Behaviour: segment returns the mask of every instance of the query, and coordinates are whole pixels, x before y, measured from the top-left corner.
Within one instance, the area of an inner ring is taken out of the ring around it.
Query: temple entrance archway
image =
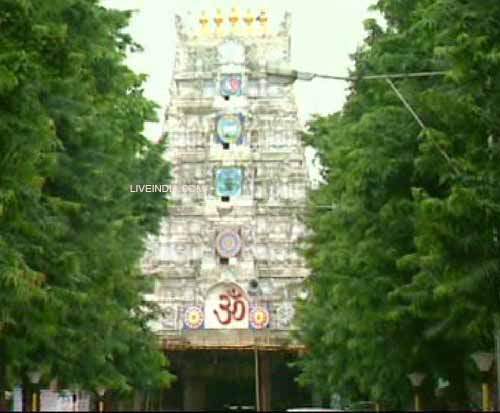
[[[163,395],[162,409],[169,410],[201,411],[205,410],[216,411],[241,409],[255,410],[256,402],[255,351],[250,349],[240,350],[190,350],[169,352],[167,355],[171,363],[171,369],[178,377],[178,381],[167,391]],[[311,397],[309,392],[298,387],[294,380],[297,372],[288,365],[297,357],[293,353],[281,351],[259,351],[259,397],[262,410],[285,410],[286,408],[311,405]]]

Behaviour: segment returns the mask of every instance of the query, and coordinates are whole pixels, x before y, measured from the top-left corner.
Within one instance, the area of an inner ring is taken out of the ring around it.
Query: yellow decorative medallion
[[[252,328],[257,329],[262,329],[267,327],[269,323],[270,319],[269,313],[266,307],[260,306],[253,306],[250,310],[250,324]]]
[[[200,307],[196,306],[190,306],[186,308],[184,315],[184,324],[186,328],[193,329],[199,329],[203,325],[204,319],[204,315],[203,311]]]

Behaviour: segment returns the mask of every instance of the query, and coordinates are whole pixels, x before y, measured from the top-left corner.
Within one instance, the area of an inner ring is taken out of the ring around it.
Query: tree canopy
[[[349,98],[340,112],[313,120],[304,139],[317,150],[323,169],[324,185],[311,193],[307,224],[312,231],[305,254],[312,273],[309,283],[310,297],[301,303],[298,316],[299,336],[310,350],[301,361],[301,382],[315,385],[327,395],[337,393],[351,400],[368,399],[387,402],[392,407],[407,406],[411,399],[411,387],[406,375],[414,370],[426,373],[427,396],[433,394],[439,378],[450,380],[447,402],[463,408],[470,400],[468,385],[478,380],[470,355],[476,351],[493,349],[494,322],[500,312],[500,256],[498,233],[500,222],[500,191],[497,184],[500,172],[500,51],[500,5],[497,1],[415,0],[380,0],[372,7],[382,13],[387,24],[383,27],[372,19],[365,22],[368,35],[363,46],[352,55],[355,63]],[[445,76],[393,80],[394,84],[418,115],[425,127],[421,127],[385,80],[362,80],[364,74],[445,71]],[[333,205],[332,210],[320,209],[315,205]]]
[[[144,122],[154,120],[156,105],[143,96],[142,84],[145,78],[131,71],[125,64],[126,53],[140,49],[125,31],[131,12],[104,9],[97,0],[0,0],[0,359],[2,387],[20,383],[30,370],[42,370],[46,379],[57,377],[63,383],[94,390],[98,386],[124,390],[165,385],[173,379],[166,369],[168,364],[147,324],[158,310],[145,302],[142,295],[148,283],[137,265],[143,253],[146,234],[156,232],[167,205],[161,193],[130,193],[129,185],[139,183],[167,183],[170,169],[162,157],[163,145],[150,142],[142,133]]]

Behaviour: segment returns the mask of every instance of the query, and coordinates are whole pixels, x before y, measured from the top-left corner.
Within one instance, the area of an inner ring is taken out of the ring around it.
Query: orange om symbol
[[[215,315],[220,324],[227,325],[233,321],[240,321],[244,319],[246,311],[245,306],[241,292],[238,291],[234,288],[233,288],[224,294],[220,294],[219,298],[221,302],[219,305],[219,309],[226,314],[222,317],[220,316],[218,310],[214,310]]]

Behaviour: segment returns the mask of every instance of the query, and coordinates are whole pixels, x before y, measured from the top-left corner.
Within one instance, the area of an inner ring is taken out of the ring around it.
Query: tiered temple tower
[[[155,290],[146,298],[159,302],[165,314],[154,326],[180,380],[167,398],[178,400],[164,407],[205,408],[222,408],[222,396],[211,394],[210,385],[224,375],[224,367],[217,373],[213,365],[232,365],[243,371],[245,365],[257,370],[247,376],[251,379],[256,374],[257,391],[247,400],[234,394],[235,400],[224,399],[227,404],[247,403],[264,409],[279,407],[279,386],[271,387],[271,374],[287,363],[278,357],[301,348],[290,338],[295,300],[302,291],[302,281],[309,274],[297,249],[304,232],[300,217],[304,208],[308,183],[307,169],[293,89],[293,79],[268,75],[266,65],[286,65],[290,60],[290,15],[286,14],[278,32],[270,32],[266,11],[241,16],[234,8],[227,18],[219,11],[211,19],[203,12],[197,32],[188,33],[180,17],[176,17],[177,49],[169,104],[165,116],[165,138],[168,142],[167,158],[172,164],[172,189],[169,215],[163,222],[160,235],[150,239],[149,251],[144,260],[145,272],[156,275]]]

